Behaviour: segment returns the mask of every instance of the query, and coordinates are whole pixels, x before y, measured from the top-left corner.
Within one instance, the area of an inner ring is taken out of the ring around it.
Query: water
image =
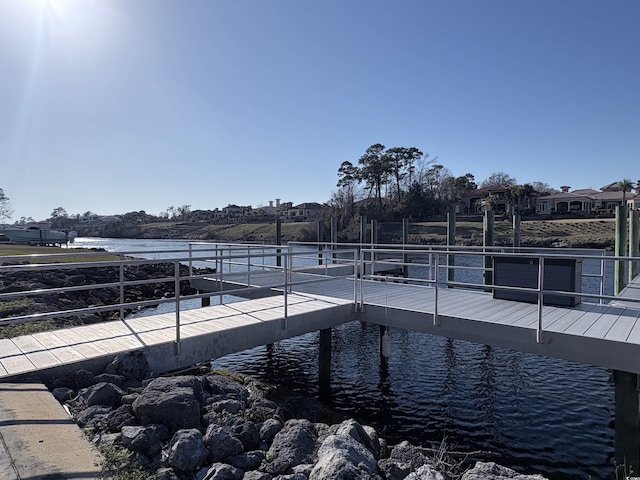
[[[314,333],[280,342],[271,348],[261,347],[213,360],[213,367],[230,369],[303,394],[319,397],[336,410],[374,427],[391,443],[407,440],[417,445],[439,444],[444,436],[453,449],[463,451],[483,451],[477,457],[502,463],[525,473],[540,473],[552,479],[607,478],[612,471],[614,452],[613,408],[614,396],[609,371],[602,368],[397,329],[391,330],[391,356],[386,365],[381,364],[378,353],[378,327],[354,322],[334,329],[330,387],[327,392],[318,390],[318,334]],[[113,251],[171,248],[185,248],[186,241],[93,239],[77,238],[74,247],[98,247]]]

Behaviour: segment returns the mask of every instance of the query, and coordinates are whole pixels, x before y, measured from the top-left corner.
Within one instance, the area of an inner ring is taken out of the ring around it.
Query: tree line
[[[379,142],[370,146],[356,162],[345,161],[338,167],[338,190],[333,192],[329,201],[330,215],[338,218],[341,229],[363,216],[384,221],[390,221],[401,218],[410,218],[418,220],[425,220],[443,216],[452,203],[460,202],[465,195],[477,189],[493,185],[508,185],[507,201],[519,209],[535,192],[548,194],[556,192],[548,184],[538,181],[518,186],[516,179],[503,172],[497,172],[477,185],[474,174],[470,173],[455,177],[444,165],[415,147],[397,147],[387,148]],[[491,195],[487,200],[491,203]]]

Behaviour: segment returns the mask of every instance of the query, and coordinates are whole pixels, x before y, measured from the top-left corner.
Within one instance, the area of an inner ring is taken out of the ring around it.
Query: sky
[[[14,211],[11,222],[27,216],[42,221],[60,206],[71,215],[89,212],[107,215],[143,210],[156,215],[172,206],[190,205],[191,210],[223,208],[229,204],[263,206],[271,200],[325,203],[336,189],[338,167],[345,160],[356,163],[369,145],[417,147],[457,176],[471,173],[479,183],[495,172],[505,172],[521,183],[541,181],[553,187],[598,188],[623,178],[640,179],[640,0],[0,0],[0,184]]]

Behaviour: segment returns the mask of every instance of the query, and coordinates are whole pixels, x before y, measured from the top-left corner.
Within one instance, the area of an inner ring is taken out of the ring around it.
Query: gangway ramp
[[[287,300],[286,320],[282,297],[272,297],[180,311],[180,348],[176,352],[176,316],[174,312],[75,327],[0,340],[0,378],[46,370],[95,366],[108,364],[116,354],[143,348],[152,370],[158,373],[191,366],[218,357],[303,334],[332,327],[353,320],[353,303],[347,300],[309,295],[289,294]]]

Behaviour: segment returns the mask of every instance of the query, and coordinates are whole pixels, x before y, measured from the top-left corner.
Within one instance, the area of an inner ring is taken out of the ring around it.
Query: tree
[[[633,187],[633,183],[630,179],[626,178],[624,178],[618,182],[619,188],[622,192],[622,206],[626,208],[626,192],[630,192],[631,191]]]
[[[548,183],[539,181],[535,181],[530,183],[534,191],[538,192],[541,196],[552,195],[550,194],[558,193],[558,190],[551,187],[550,187]]]
[[[13,210],[11,209],[10,200],[8,196],[4,192],[2,188],[0,188],[0,220],[9,219],[13,213]]]
[[[382,187],[388,180],[391,173],[391,169],[387,158],[384,157],[383,153],[385,149],[384,145],[380,144],[375,144],[366,149],[365,154],[359,160],[361,177],[367,184],[371,192],[375,191],[377,203],[382,206]]]
[[[184,220],[187,219],[190,213],[191,209],[191,205],[183,205],[179,207],[176,207],[175,212],[176,216],[179,218]]]
[[[52,225],[57,228],[63,227],[64,229],[65,224],[68,219],[68,215],[66,211],[63,207],[57,207],[52,211],[51,215],[52,221]]]
[[[496,185],[513,185],[517,183],[516,179],[512,177],[506,173],[502,172],[494,172],[486,179],[480,184],[480,188]]]
[[[396,197],[399,201],[402,196],[401,181],[406,175],[413,172],[415,162],[423,156],[423,153],[415,147],[394,147],[387,150],[383,155],[383,161],[388,166],[390,174],[395,178]]]

